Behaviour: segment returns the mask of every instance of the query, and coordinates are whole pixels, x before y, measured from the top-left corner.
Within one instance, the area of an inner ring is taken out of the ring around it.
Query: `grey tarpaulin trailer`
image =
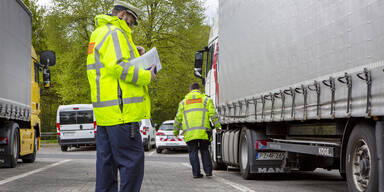
[[[384,11],[384,2],[379,0],[367,1],[354,0],[350,1],[245,1],[225,0],[219,2],[219,16],[218,27],[213,27],[217,32],[216,37],[211,37],[208,47],[196,54],[207,53],[205,81],[206,93],[213,98],[225,132],[216,135],[212,147],[214,166],[219,167],[227,165],[240,167],[243,177],[248,179],[252,174],[263,173],[286,172],[300,170],[313,170],[317,168],[339,169],[342,176],[347,179],[350,190],[365,191],[377,191],[384,181],[381,155],[378,151],[383,149],[377,132],[384,117]],[[201,61],[195,61],[195,71],[200,71]]]

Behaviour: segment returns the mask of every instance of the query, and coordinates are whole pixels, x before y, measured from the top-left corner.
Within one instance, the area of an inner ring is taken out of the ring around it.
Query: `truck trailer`
[[[31,13],[21,0],[2,0],[0,3],[0,92],[0,167],[15,167],[19,158],[24,162],[29,163],[35,162],[36,153],[40,146],[41,124],[39,117],[41,107],[40,100],[40,94],[39,71],[43,71],[43,81],[44,87],[50,87],[50,72],[48,66],[55,65],[55,54],[51,51],[44,51],[40,53],[40,62],[38,62],[36,54],[32,45],[32,17]]]
[[[255,175],[259,177],[265,174],[286,173],[297,171],[314,171],[317,167],[329,170],[338,169],[341,175],[347,182],[349,191],[384,191],[383,157],[384,153],[384,26],[384,2],[380,0],[364,1],[357,0],[343,1],[299,1],[295,0],[253,1],[220,0],[218,14],[212,27],[208,45],[203,49],[196,52],[194,74],[205,84],[205,93],[213,99],[223,128],[222,132],[214,132],[210,150],[214,169],[220,169],[230,166],[239,167],[242,177],[248,179]]]

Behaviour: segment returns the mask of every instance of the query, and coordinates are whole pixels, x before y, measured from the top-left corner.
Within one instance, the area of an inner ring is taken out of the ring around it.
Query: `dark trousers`
[[[120,176],[120,192],[136,192],[140,191],[144,173],[144,152],[141,137],[138,128],[138,123],[130,123],[128,124],[124,124],[112,126],[97,126],[96,143],[97,150],[96,171],[96,192],[117,192],[118,188],[117,175],[119,170]],[[134,138],[130,138],[131,129],[135,129],[136,133]]]
[[[189,153],[189,158],[192,169],[193,176],[197,176],[201,174],[200,171],[200,164],[198,154],[198,150],[200,147],[200,153],[202,158],[203,168],[205,173],[208,174],[212,174],[212,164],[210,154],[208,150],[209,141],[207,140],[192,140],[187,142],[188,149]]]

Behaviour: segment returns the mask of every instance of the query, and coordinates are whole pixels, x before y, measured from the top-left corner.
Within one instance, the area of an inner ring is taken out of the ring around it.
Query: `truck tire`
[[[62,147],[61,145],[61,151],[66,152],[68,150],[68,146],[63,145]]]
[[[160,154],[161,152],[162,154],[162,149],[156,148],[156,152]]]
[[[374,192],[378,191],[378,180],[377,159],[375,137],[375,132],[373,127],[367,124],[357,124],[354,128],[349,138],[347,146],[346,157],[346,174],[348,187],[349,191],[358,192],[364,191],[369,192]]]
[[[339,171],[340,175],[341,176],[343,181],[346,181],[346,173],[343,173]]]
[[[11,142],[10,143],[10,167],[12,168],[16,167],[18,158],[19,158],[20,145],[19,136],[19,128],[17,124],[18,123],[13,123],[12,127],[15,127],[16,125],[16,128],[14,128],[13,135],[10,136],[13,138]]]
[[[211,145],[210,144],[209,151],[211,156],[212,168],[214,170],[225,170],[227,168],[225,164],[219,163],[216,161],[215,161],[213,156],[214,154],[210,151],[212,151],[211,147],[213,146]]]
[[[36,136],[36,132],[35,130],[34,141],[34,149],[33,153],[22,157],[22,161],[25,163],[33,163],[35,161],[36,157],[37,149],[38,141]]]
[[[246,132],[246,128],[243,128],[240,135],[239,155],[240,172],[242,177],[245,179],[251,179],[252,175],[253,176],[250,172],[250,164],[249,160],[252,158],[250,158],[249,149],[249,142],[250,142]]]

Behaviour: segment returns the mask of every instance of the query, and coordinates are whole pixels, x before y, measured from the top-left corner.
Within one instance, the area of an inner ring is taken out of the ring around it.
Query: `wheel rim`
[[[248,159],[248,150],[247,139],[245,135],[243,142],[241,144],[241,163],[243,168],[245,169],[247,165]]]
[[[368,184],[370,179],[371,167],[371,155],[368,144],[362,139],[359,139],[355,146],[354,147],[352,157],[352,172],[353,180],[357,189],[362,192],[367,190]]]
[[[35,143],[34,148],[34,152],[37,152],[37,148],[38,142],[37,138],[34,139],[35,141],[34,145]]]
[[[17,157],[17,143],[18,141],[16,133],[14,137],[13,148],[13,156],[15,160]]]

